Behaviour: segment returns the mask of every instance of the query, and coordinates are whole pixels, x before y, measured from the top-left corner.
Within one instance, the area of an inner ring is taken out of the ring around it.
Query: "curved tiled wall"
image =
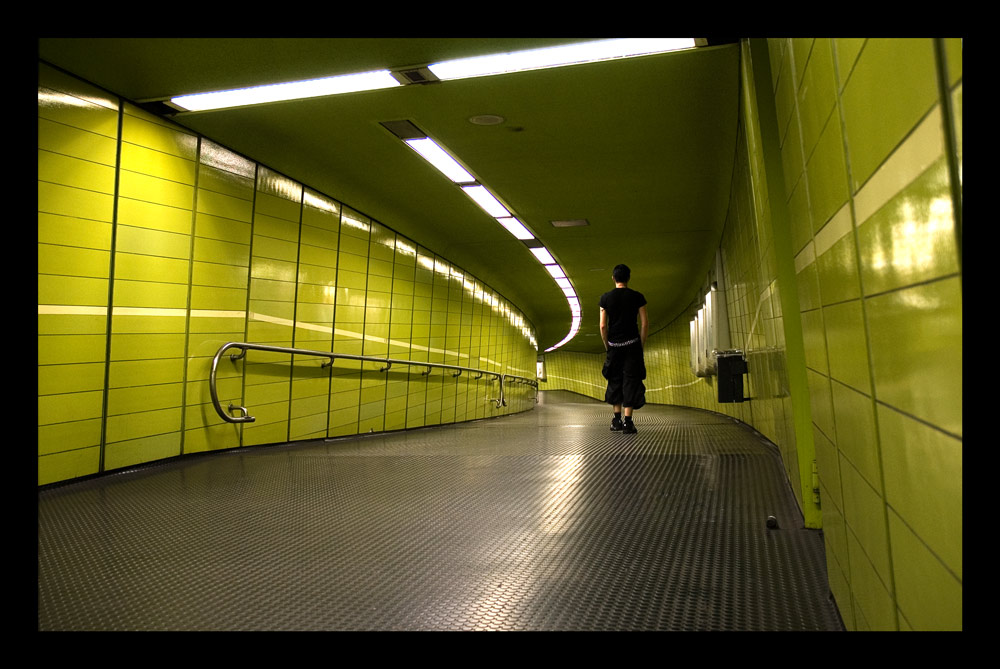
[[[747,352],[746,404],[718,404],[714,379],[697,379],[689,368],[688,314],[649,337],[646,348],[648,401],[697,407],[728,414],[754,427],[779,447],[792,487],[804,508],[820,500],[830,585],[848,630],[950,630],[962,628],[962,280],[954,195],[961,192],[962,118],[962,42],[957,39],[778,39],[769,43],[770,82],[753,82],[747,45],[743,44],[743,109],[730,207],[721,244],[731,345]],[[562,388],[603,400],[602,356],[559,352],[545,356],[546,389]],[[772,95],[782,180],[769,191],[756,101]],[[776,226],[768,195],[784,198],[788,225]],[[800,351],[793,351],[785,335],[799,329]],[[791,263],[792,276],[781,276],[780,263]],[[802,374],[802,386],[791,384],[793,373]]]
[[[506,389],[507,407],[496,408],[497,382],[404,366],[381,373],[378,364],[342,361],[324,369],[320,358],[296,359],[292,375],[290,356],[253,351],[244,362],[221,359],[218,385],[221,402],[245,405],[257,420],[241,426],[224,422],[213,409],[208,386],[211,359],[224,342],[235,341],[452,364],[534,378],[537,353],[532,330],[516,308],[491,289],[427,249],[343,204],[43,64],[39,78],[38,295],[38,481],[41,485],[201,451],[450,423],[526,410],[533,406],[533,389],[519,384]]]

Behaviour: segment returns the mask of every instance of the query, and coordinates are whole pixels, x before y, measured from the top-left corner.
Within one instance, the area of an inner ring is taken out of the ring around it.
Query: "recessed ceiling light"
[[[545,247],[535,247],[529,249],[543,265],[555,265],[556,261]]]
[[[471,183],[477,180],[470,174],[452,157],[448,154],[432,139],[425,137],[418,139],[409,139],[404,142],[422,156],[443,174],[456,183]]]
[[[428,69],[441,80],[457,79],[561,66],[619,58],[651,54],[696,47],[693,39],[665,38],[661,39],[633,38],[602,40],[569,44],[551,47],[459,59],[428,65]]]
[[[509,217],[511,214],[486,188],[480,185],[474,186],[462,186],[462,189],[488,213],[495,218],[502,218]]]
[[[259,86],[241,89],[187,95],[171,98],[171,103],[185,110],[198,111],[226,108],[324,96],[394,87],[402,85],[386,70],[344,75],[324,78]]]
[[[554,279],[565,278],[566,276],[560,266],[556,264],[550,264],[548,265],[544,265],[545,268],[550,274]]]
[[[519,240],[529,240],[534,239],[534,235],[519,221],[515,218],[511,217],[505,217],[501,218],[497,218],[498,222]]]

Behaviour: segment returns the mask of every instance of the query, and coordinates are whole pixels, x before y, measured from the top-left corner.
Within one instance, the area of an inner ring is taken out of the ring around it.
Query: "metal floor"
[[[651,405],[636,413],[637,435],[609,432],[609,407],[569,393],[547,392],[532,412],[471,423],[378,435],[238,450],[186,458],[39,491],[38,513],[38,627],[42,630],[776,630],[843,630],[826,582],[822,533],[805,529],[774,446],[742,425],[710,412]],[[779,530],[765,527],[769,514],[779,519]]]

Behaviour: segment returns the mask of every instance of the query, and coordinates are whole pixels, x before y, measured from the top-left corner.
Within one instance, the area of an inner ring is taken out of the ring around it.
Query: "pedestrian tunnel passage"
[[[757,433],[726,417],[695,409],[649,405],[636,413],[637,435],[610,432],[610,409],[601,403],[566,392],[547,391],[534,411],[442,427],[235,450],[173,460],[39,491],[38,628],[48,630],[843,630],[827,585],[822,533],[805,528],[775,447]]]

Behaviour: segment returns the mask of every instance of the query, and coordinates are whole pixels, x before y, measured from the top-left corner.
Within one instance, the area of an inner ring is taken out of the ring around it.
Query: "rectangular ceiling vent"
[[[186,111],[182,108],[175,105],[168,100],[152,100],[154,101],[136,102],[138,106],[146,111],[158,116],[170,116]]]
[[[554,220],[550,223],[555,227],[577,227],[588,226],[589,222],[585,219],[574,219],[570,220]]]
[[[381,125],[402,140],[417,139],[425,138],[427,135],[416,126],[410,120],[400,120],[396,121],[391,121],[381,122]]]
[[[403,85],[435,83],[441,81],[426,67],[409,67],[399,69],[391,72],[392,76]]]

